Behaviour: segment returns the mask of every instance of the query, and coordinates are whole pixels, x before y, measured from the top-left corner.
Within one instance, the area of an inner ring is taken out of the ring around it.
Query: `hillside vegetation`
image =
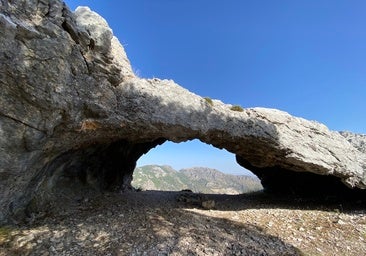
[[[240,175],[235,175],[225,174],[217,170],[203,167],[197,167],[176,171],[170,166],[147,165],[145,166],[136,168],[134,172],[132,185],[136,188],[140,188],[144,190],[179,191],[185,189],[189,189],[197,193],[236,194],[246,193],[261,190],[262,188],[260,181],[255,177]]]

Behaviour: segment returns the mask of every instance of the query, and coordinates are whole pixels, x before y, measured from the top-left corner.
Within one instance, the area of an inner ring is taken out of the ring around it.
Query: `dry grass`
[[[211,98],[207,97],[204,97],[204,99],[208,105],[213,106],[214,104]]]
[[[241,106],[237,105],[235,105],[230,108],[232,111],[243,112],[244,110]]]

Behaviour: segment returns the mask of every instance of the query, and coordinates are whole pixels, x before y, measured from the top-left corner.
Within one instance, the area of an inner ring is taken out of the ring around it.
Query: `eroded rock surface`
[[[357,134],[350,132],[343,131],[339,133],[346,138],[352,145],[360,151],[364,153],[366,153],[366,135],[361,134]]]
[[[59,0],[28,1],[0,1],[0,149],[0,221],[7,221],[10,217],[15,221],[30,217],[35,212],[51,208],[58,199],[73,198],[85,188],[95,191],[128,189],[136,160],[150,149],[167,141],[180,142],[197,138],[218,148],[224,148],[236,155],[239,163],[257,174],[268,187],[278,187],[275,179],[266,177],[276,177],[277,173],[291,172],[293,176],[281,175],[288,178],[286,183],[280,186],[283,191],[293,180],[296,187],[296,174],[309,173],[313,175],[309,182],[320,176],[333,179],[353,189],[366,189],[366,154],[337,132],[331,131],[323,125],[292,116],[279,110],[259,108],[232,111],[231,106],[216,100],[210,101],[192,93],[170,80],[142,79],[134,75],[123,48],[103,18],[86,8],[79,8],[73,13]]]

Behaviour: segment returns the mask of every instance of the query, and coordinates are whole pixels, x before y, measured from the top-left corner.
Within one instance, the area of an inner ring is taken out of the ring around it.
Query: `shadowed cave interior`
[[[124,140],[119,140],[111,143],[87,145],[87,146],[71,150],[62,154],[46,165],[30,184],[30,191],[34,191],[31,196],[32,198],[29,210],[34,210],[38,208],[40,202],[50,201],[50,199],[63,197],[74,198],[82,197],[84,193],[109,191],[110,192],[118,192],[132,189],[131,182],[134,169],[135,169],[137,160],[151,149],[164,143],[167,139],[161,138],[154,141],[137,143]],[[365,196],[365,191],[357,189],[351,189],[346,186],[338,179],[332,176],[324,176],[306,172],[296,172],[275,167],[259,168],[253,166],[247,161],[240,156],[236,156],[237,161],[240,165],[254,173],[261,181],[265,192],[276,194],[294,195],[302,197],[313,196],[324,198],[330,198],[347,197],[356,198]],[[35,185],[38,189],[33,189]]]

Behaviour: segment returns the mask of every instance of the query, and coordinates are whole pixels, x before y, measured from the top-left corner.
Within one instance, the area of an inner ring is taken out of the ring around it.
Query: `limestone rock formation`
[[[180,142],[197,138],[218,148],[224,148],[236,155],[239,163],[257,174],[267,188],[290,190],[303,183],[302,174],[310,174],[309,182],[320,180],[319,188],[328,190],[328,177],[332,180],[330,187],[335,183],[358,189],[366,189],[366,156],[339,133],[328,130],[324,125],[292,116],[279,110],[259,108],[232,111],[231,106],[216,100],[210,102],[192,93],[169,80],[141,79],[134,75],[123,48],[115,37],[104,19],[87,8],[79,8],[73,13],[59,0],[28,1],[24,0],[2,1],[0,5],[0,121],[0,221],[19,220],[32,216],[35,212],[51,208],[53,203],[75,197],[84,191],[123,190],[129,187],[136,160],[150,149],[167,141]],[[307,189],[315,189],[310,182]]]
[[[339,133],[346,138],[352,145],[360,151],[366,154],[366,135],[360,134],[356,134],[349,132],[343,131]]]

